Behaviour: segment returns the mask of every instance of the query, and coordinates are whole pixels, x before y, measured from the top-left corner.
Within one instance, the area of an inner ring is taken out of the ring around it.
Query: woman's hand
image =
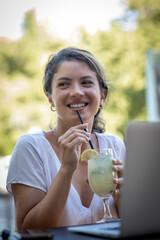
[[[83,130],[88,127],[86,123],[84,124],[82,124],[72,127],[65,132],[64,134],[59,137],[58,142],[58,143],[60,147],[60,156],[62,164],[62,167],[64,167],[72,171],[72,172],[77,168],[79,161],[80,157],[81,149],[82,144],[88,144],[89,140],[90,133],[89,133]]]
[[[114,158],[113,162],[114,166],[113,164],[113,170],[117,172],[117,178],[114,178],[113,182],[116,184],[117,184],[117,188],[115,190],[112,195],[114,199],[118,212],[119,215],[120,203],[120,199],[121,187],[123,183],[123,176],[122,178],[123,170],[123,165],[122,161],[118,160],[115,160]]]

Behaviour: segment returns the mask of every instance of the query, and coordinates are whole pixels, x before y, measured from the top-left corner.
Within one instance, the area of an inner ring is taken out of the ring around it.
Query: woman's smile
[[[73,102],[67,105],[70,109],[75,110],[81,110],[85,109],[88,104],[87,102]]]

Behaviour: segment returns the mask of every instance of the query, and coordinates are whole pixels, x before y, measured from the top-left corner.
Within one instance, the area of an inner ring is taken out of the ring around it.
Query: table
[[[106,239],[108,238],[94,236],[92,235],[80,234],[72,232],[66,229],[68,228],[65,227],[63,228],[57,228],[46,230],[49,232],[53,234],[53,239],[56,240],[92,240],[90,239],[95,240],[101,240]],[[160,234],[151,236],[148,236],[139,237],[125,238],[126,239],[135,239],[152,240],[152,239],[156,240],[160,240]]]
[[[99,237],[91,235],[81,234],[69,231],[67,227],[59,227],[57,228],[48,229],[38,230],[29,230],[30,234],[28,233],[19,234],[13,233],[13,234],[11,233],[10,238],[7,239],[14,240],[38,240],[36,239],[43,240],[99,240],[108,239],[110,238]],[[129,239],[136,240],[134,239],[147,240],[160,240],[160,234],[158,234],[156,235],[141,236],[135,237],[125,238],[125,240]],[[118,239],[120,239],[119,237]]]
[[[49,237],[48,240],[81,240],[99,240],[108,239],[110,238],[99,237],[91,235],[83,234],[72,232],[67,229],[67,227],[57,227],[59,228],[47,229],[46,229],[42,231],[41,232],[46,233],[51,233],[53,237]],[[125,238],[125,240],[130,239],[134,239],[151,240],[160,240],[160,234],[156,234],[158,235],[150,235],[146,236]],[[32,233],[36,233],[40,234],[40,233],[40,231],[36,231],[32,231]],[[43,239],[47,239],[48,238],[43,238]],[[42,240],[42,237],[41,239]]]

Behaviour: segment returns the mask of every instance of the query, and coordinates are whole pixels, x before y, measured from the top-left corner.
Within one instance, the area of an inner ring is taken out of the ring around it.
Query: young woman
[[[115,157],[113,169],[118,172],[118,178],[113,180],[119,187],[122,183],[122,163],[125,153],[125,147],[123,142],[118,136],[105,134],[104,124],[99,115],[108,94],[108,88],[103,69],[100,64],[90,52],[81,49],[67,48],[57,53],[48,63],[46,67],[44,79],[44,89],[52,108],[54,107],[57,113],[57,119],[55,127],[50,131],[24,135],[18,141],[13,152],[9,169],[7,183],[7,190],[12,193],[14,197],[16,212],[16,221],[18,230],[36,228],[50,228],[62,226],[94,223],[103,218],[104,213],[103,206],[103,202],[100,197],[93,193],[87,181],[87,161],[83,162],[79,161],[81,152],[90,147],[89,140],[91,140],[95,148],[112,147]],[[114,217],[118,217],[119,211],[119,202],[120,192],[117,188],[110,200],[111,211]],[[76,110],[80,110],[79,111],[85,124],[80,123]],[[86,127],[88,131],[83,131]]]

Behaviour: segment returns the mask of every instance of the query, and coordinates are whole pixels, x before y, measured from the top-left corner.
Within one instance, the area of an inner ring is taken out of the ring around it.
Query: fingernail
[[[120,181],[116,178],[114,179],[115,183],[118,183]]]
[[[113,166],[113,169],[117,171],[118,170],[118,166]]]
[[[112,162],[116,164],[118,161],[115,159],[111,160],[114,161]]]
[[[117,196],[118,192],[118,191],[119,190],[115,189],[115,193]]]

